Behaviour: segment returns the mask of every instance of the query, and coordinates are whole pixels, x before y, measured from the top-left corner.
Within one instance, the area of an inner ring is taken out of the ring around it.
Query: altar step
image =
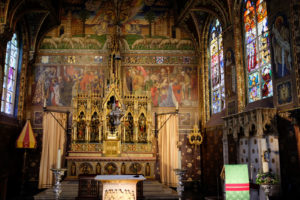
[[[177,193],[177,192],[162,184],[157,181],[144,181],[143,185],[143,189],[144,199],[147,200],[155,200],[162,199],[171,200],[178,199],[179,197]],[[63,181],[62,184],[62,192],[59,199],[62,200],[75,200],[78,195],[78,181]],[[47,189],[40,193],[34,196],[34,200],[51,200],[55,199],[55,196],[52,187],[51,189]],[[100,190],[100,194],[102,194],[101,192]]]

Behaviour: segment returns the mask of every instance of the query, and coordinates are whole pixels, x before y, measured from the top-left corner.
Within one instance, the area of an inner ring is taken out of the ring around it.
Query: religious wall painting
[[[34,119],[33,117],[34,121],[33,119],[33,125],[37,126],[41,126],[43,121],[43,112],[39,111],[35,111],[34,114]]]
[[[35,105],[44,105],[44,99],[46,99],[46,106],[70,106],[71,104],[72,96],[76,94],[76,92],[81,91],[88,91],[89,87],[100,92],[103,92],[104,84],[104,69],[97,66],[87,66],[83,67],[75,66],[45,66],[37,66],[35,70],[35,80],[32,85],[33,92],[32,103]]]
[[[179,126],[190,126],[191,124],[191,113],[179,113]]]
[[[171,38],[170,32],[167,29],[166,24],[171,21],[172,15],[169,10],[170,4],[168,1],[156,1],[151,3],[151,7],[145,2],[141,0],[133,1],[105,1],[95,0],[97,1],[73,2],[71,7],[62,10],[62,16],[61,25],[49,33],[43,40],[40,47],[42,49],[106,49],[111,39],[110,35],[116,28],[116,23],[119,24],[119,30],[121,34],[121,48],[128,50],[130,49],[137,50],[163,49],[168,50],[193,50],[194,48],[192,41],[184,38],[187,34],[181,30],[182,39]],[[119,19],[115,18],[117,6],[120,10],[118,16]]]
[[[236,69],[234,53],[232,49],[228,49],[225,54],[226,55],[225,60],[225,79],[226,97],[231,97],[236,94]]]
[[[285,82],[283,82],[278,84],[277,87],[277,94],[278,104],[280,105],[287,104],[292,102],[292,93],[291,82],[289,81]]]
[[[124,80],[124,86],[125,92],[133,93],[139,95],[146,94],[147,92],[151,94],[152,102],[153,106],[160,107],[175,107],[178,102],[178,106],[197,106],[198,88],[197,84],[198,80],[197,71],[197,67],[185,67],[163,66],[158,67],[156,66],[147,67],[139,66],[132,67],[125,67]]]
[[[290,74],[292,69],[292,63],[290,39],[290,34],[287,19],[288,18],[284,15],[277,15],[275,18],[274,22],[272,25],[272,32],[271,36],[272,40],[273,58],[273,66],[275,73],[275,77],[277,78],[281,78],[286,76]]]

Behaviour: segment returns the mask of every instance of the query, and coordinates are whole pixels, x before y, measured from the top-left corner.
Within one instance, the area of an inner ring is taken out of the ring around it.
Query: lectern
[[[94,180],[101,181],[103,186],[102,193],[102,199],[104,200],[111,199],[115,199],[122,200],[120,199],[132,200],[136,200],[137,196],[136,185],[138,181],[142,181],[145,180],[145,177],[141,175],[137,176],[133,175],[97,175]]]

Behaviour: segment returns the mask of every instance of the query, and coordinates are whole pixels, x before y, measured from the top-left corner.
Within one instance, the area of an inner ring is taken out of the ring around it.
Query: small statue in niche
[[[124,162],[123,162],[121,166],[121,174],[124,175],[126,174],[126,166]]]
[[[130,112],[127,117],[127,121],[125,123],[125,132],[126,130],[125,137],[125,142],[132,143],[133,141],[133,126],[134,128],[133,124],[134,124],[132,115],[131,114]]]
[[[98,115],[95,111],[92,117],[91,124],[91,141],[93,142],[97,142],[99,139],[99,125],[100,123]]]
[[[150,165],[151,164],[147,163],[145,169],[145,176],[150,176]]]
[[[78,129],[77,135],[77,139],[82,141],[85,140],[86,124],[85,119],[84,121],[85,116],[84,118],[84,114],[82,111],[79,116],[79,120],[77,124],[78,126],[77,131]]]
[[[146,119],[144,114],[141,114],[139,118],[138,125],[138,133],[139,133],[138,137],[138,141],[141,142],[147,142],[146,124]]]
[[[74,162],[73,162],[71,166],[71,176],[76,176],[76,166]]]
[[[101,167],[100,163],[97,163],[96,168],[96,174],[99,175],[101,174]]]

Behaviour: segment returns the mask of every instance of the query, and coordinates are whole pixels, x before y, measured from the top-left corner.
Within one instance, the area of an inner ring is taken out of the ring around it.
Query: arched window
[[[222,32],[222,28],[220,23],[217,19],[215,20],[214,20],[210,27],[209,47],[210,57],[210,75],[211,85],[210,89],[211,95],[211,106],[212,114],[214,114],[222,111],[225,107],[225,99],[224,76],[224,70],[223,53]]]
[[[3,112],[12,115],[14,114],[14,110],[16,91],[17,72],[18,68],[19,50],[17,36],[16,34],[13,34],[12,40],[7,43],[4,72],[3,87],[2,97],[1,108],[1,112]]]
[[[272,75],[271,65],[270,50],[269,46],[270,46],[268,25],[267,12],[267,8],[265,0],[244,0],[245,5],[244,14],[245,44],[246,54],[247,79],[248,99],[249,103],[268,97],[273,96]]]

